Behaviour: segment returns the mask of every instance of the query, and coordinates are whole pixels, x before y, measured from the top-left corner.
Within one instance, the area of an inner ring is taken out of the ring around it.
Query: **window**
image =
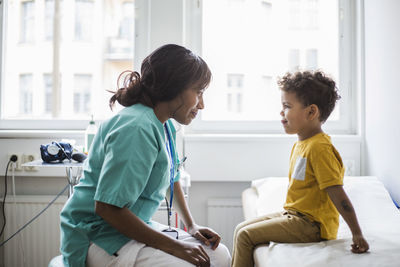
[[[300,53],[299,49],[290,49],[289,51],[289,55],[288,70],[292,72],[297,71],[300,69]]]
[[[45,0],[45,5],[44,32],[44,36],[46,41],[50,41],[53,39],[54,21],[54,1],[56,0]]]
[[[50,114],[52,111],[52,90],[53,86],[52,79],[52,75],[50,74],[45,74],[43,75],[44,91],[44,100],[45,98],[44,113],[46,114]]]
[[[243,82],[244,78],[243,75],[237,74],[228,74],[227,81],[227,109],[229,113],[233,113],[233,114],[237,113],[241,114],[243,107],[242,99],[243,91],[242,93],[243,87]]]
[[[134,9],[135,1],[131,0],[11,0],[1,2],[0,6],[5,14],[1,19],[2,49],[0,113],[0,129],[85,129],[92,114],[96,120],[106,119],[113,114],[108,105],[108,99],[112,96],[107,90],[116,90],[116,82],[120,73],[126,70],[136,69],[133,65],[134,39]]]
[[[303,29],[312,30],[318,30],[319,26],[318,18],[319,14],[319,8],[324,8],[323,6],[319,7],[318,5],[322,0],[288,0],[287,5],[288,3],[289,17],[289,29],[294,31]]]
[[[280,110],[281,106],[280,102],[281,98],[279,90],[276,90],[275,81],[272,76],[262,76],[261,87],[257,95],[259,96],[256,101],[257,101],[254,106],[259,110],[258,120],[266,120],[273,121],[280,120],[280,115],[277,113],[268,112],[269,109],[276,110]]]
[[[301,11],[301,4],[300,0],[290,0],[288,1],[289,21],[289,29],[296,30],[300,29],[302,24]]]
[[[34,1],[23,1],[25,2],[21,2],[21,17],[20,15],[21,23],[21,34],[20,39],[21,43],[32,42],[34,41],[35,19],[34,12],[35,4],[34,6]]]
[[[133,25],[134,21],[132,19],[134,15],[134,7],[133,2],[124,2],[122,5],[122,18],[120,22],[119,28],[119,32],[118,36],[120,39],[124,39],[130,41],[132,41],[134,37],[133,30],[134,30]]]
[[[74,100],[73,98],[74,113],[78,114],[81,113],[86,114],[90,111],[91,101],[90,94],[91,96],[91,83],[92,78],[90,74],[77,74],[75,75],[74,76]]]
[[[279,1],[267,0],[224,0],[220,1],[204,0],[201,17],[201,54],[212,70],[213,80],[205,95],[205,107],[187,132],[206,133],[284,133],[280,123],[280,93],[277,83],[278,78],[289,72],[320,69],[335,79],[342,98],[325,125],[331,133],[354,133],[355,118],[344,114],[355,114],[355,100],[348,85],[355,85],[354,71],[349,70],[356,60],[354,56],[343,56],[351,54],[354,48],[352,33],[354,34],[354,22],[349,17],[354,1],[325,0],[283,0]],[[242,75],[241,87],[231,85],[239,78],[234,73]]]
[[[91,41],[92,39],[92,35],[93,29],[92,31],[93,15],[93,7],[94,3],[92,1],[88,0],[76,0],[75,7],[75,40],[80,41]]]
[[[121,6],[120,13],[116,17],[120,19],[117,22],[118,32],[114,35],[110,36],[108,40],[108,51],[107,57],[114,58],[114,59],[132,57],[134,48],[133,44],[134,36],[134,20],[132,19],[134,16],[134,3],[131,1],[124,1]]]
[[[319,27],[319,18],[318,20],[319,12],[318,5],[319,1],[317,0],[308,0],[304,3],[305,7],[305,11],[304,13],[306,22],[305,25],[306,28],[312,30],[310,29],[317,30]]]
[[[33,101],[32,94],[32,89],[33,83],[32,78],[32,74],[21,74],[19,78],[20,84],[20,96],[19,105],[20,115],[24,115],[32,113],[32,105]]]
[[[306,54],[306,68],[312,70],[316,70],[318,67],[318,50],[316,49],[307,49]]]

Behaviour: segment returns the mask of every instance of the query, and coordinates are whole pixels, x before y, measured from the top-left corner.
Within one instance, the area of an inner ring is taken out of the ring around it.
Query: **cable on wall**
[[[0,243],[0,247],[4,246],[7,242],[15,236],[25,228],[36,219],[50,207],[69,187],[68,183],[57,195],[53,200],[49,202],[47,206],[30,220],[7,239]],[[9,166],[11,162],[16,162],[17,160],[17,156],[13,155],[8,163],[6,168],[5,181],[5,192],[3,200],[3,205],[2,209],[4,222],[0,235],[0,238],[3,233],[6,224],[5,209],[4,210],[5,205],[5,201],[7,193],[7,175]]]
[[[0,232],[0,237],[1,237],[4,231],[6,223],[5,208],[5,202],[7,194],[7,176],[9,167],[12,162],[16,163],[15,162],[19,159],[18,158],[16,155],[12,155],[10,158],[10,160],[8,161],[5,173],[4,180],[4,184],[5,184],[3,200],[2,206],[3,224],[2,228]]]

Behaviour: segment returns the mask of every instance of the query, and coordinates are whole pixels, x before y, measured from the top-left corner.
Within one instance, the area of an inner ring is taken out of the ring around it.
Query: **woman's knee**
[[[211,250],[211,252],[209,252],[209,254],[211,261],[211,266],[220,267],[229,267],[231,262],[231,257],[230,253],[228,249],[224,244],[220,243],[218,247],[214,250]]]

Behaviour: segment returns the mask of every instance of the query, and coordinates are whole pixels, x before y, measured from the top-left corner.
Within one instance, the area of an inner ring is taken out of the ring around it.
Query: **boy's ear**
[[[319,109],[317,105],[313,104],[312,103],[309,107],[309,113],[308,115],[310,120],[318,119],[319,117]]]

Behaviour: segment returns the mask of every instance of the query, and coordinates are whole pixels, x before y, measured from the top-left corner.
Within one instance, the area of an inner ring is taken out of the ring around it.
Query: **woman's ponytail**
[[[123,106],[127,107],[137,103],[141,102],[143,91],[140,80],[140,74],[135,71],[123,71],[119,76],[117,82],[117,86],[119,89],[115,92],[109,91],[115,94],[110,98],[109,103],[110,108],[112,109],[116,101]],[[122,87],[120,87],[119,83],[124,74],[125,75]]]

